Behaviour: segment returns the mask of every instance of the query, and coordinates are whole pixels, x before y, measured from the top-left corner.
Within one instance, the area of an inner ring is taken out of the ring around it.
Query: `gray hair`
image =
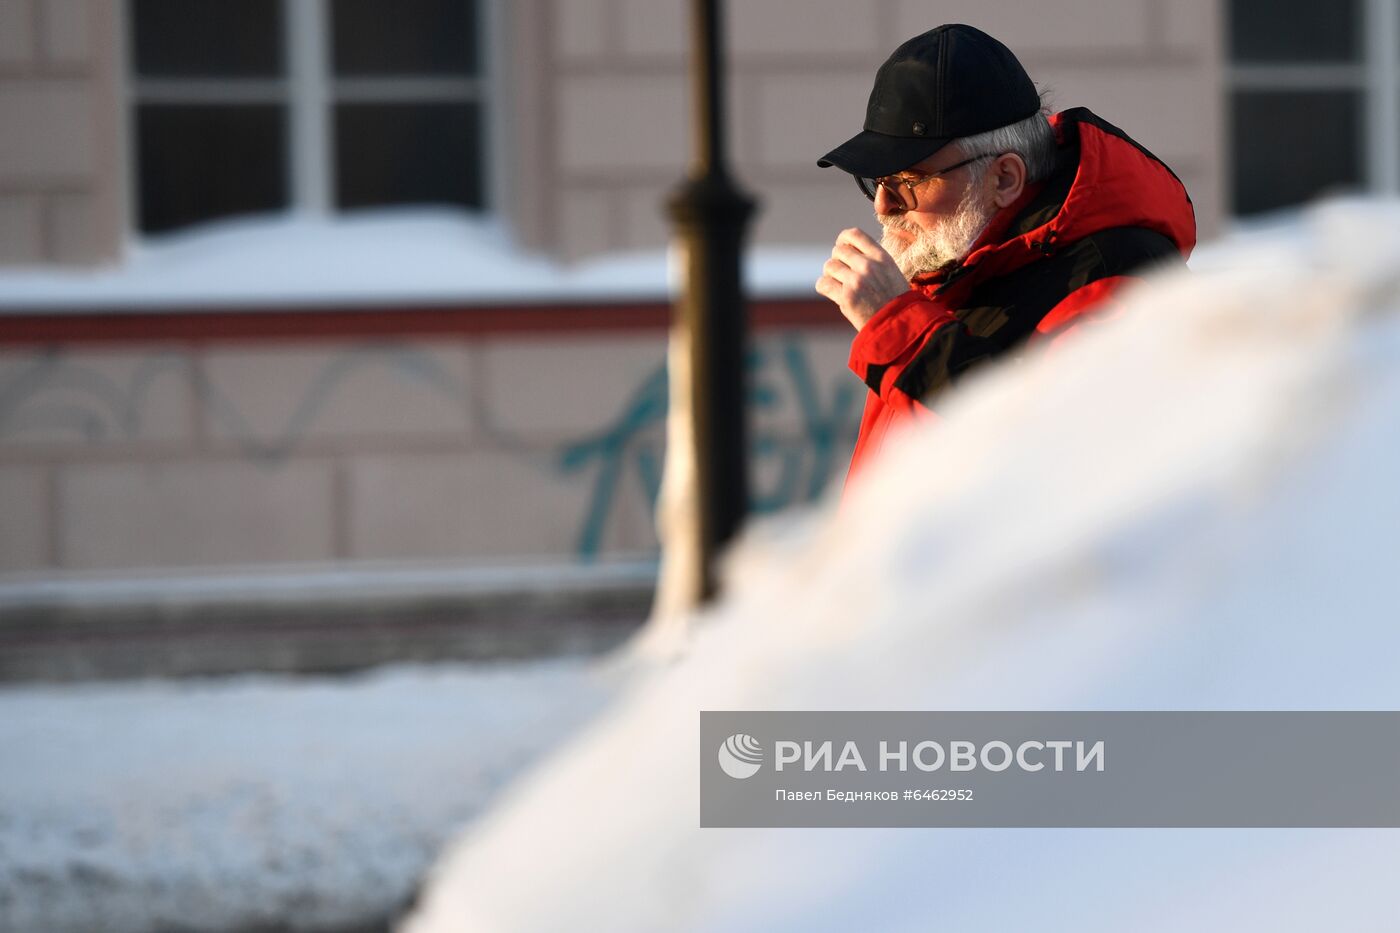
[[[1026,165],[1028,184],[1040,181],[1052,174],[1056,164],[1057,152],[1055,136],[1044,111],[1038,111],[1031,116],[1018,122],[982,133],[953,140],[965,156],[988,152],[988,160],[979,160],[974,165],[975,171],[984,172],[992,154],[1016,153]]]

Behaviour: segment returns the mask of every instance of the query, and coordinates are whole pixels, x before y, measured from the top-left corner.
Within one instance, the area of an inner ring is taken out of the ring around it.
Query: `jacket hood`
[[[975,278],[1002,274],[1055,251],[1057,245],[1072,243],[1092,233],[1115,227],[1137,227],[1152,230],[1170,239],[1186,259],[1197,241],[1194,208],[1185,187],[1168,166],[1121,130],[1084,108],[1075,108],[1049,117],[1059,145],[1058,168],[1047,180],[1028,189],[1017,202],[998,212],[959,268],[947,276],[948,280],[976,272]],[[915,285],[934,285],[944,278],[941,272],[915,278]]]

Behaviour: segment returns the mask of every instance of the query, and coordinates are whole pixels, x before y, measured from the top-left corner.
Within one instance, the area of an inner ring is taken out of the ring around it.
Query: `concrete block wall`
[[[663,331],[557,332],[375,342],[328,341],[67,346],[6,350],[0,360],[0,581],[69,572],[140,573],[360,561],[581,562],[656,554],[652,507],[662,464],[666,392]],[[750,353],[754,499],[766,511],[809,500],[845,472],[864,392],[844,364],[851,336],[842,328],[763,331]]]
[[[814,165],[819,155],[859,130],[875,68],[899,43],[942,22],[966,22],[985,29],[1011,46],[1057,109],[1086,105],[1133,135],[1177,170],[1194,198],[1204,239],[1222,225],[1224,178],[1222,20],[1218,0],[1053,0],[1030,7],[1007,0],[958,0],[932,5],[922,0],[874,0],[857,6],[840,0],[744,0],[725,4],[730,76],[728,87],[729,149],[740,183],[763,200],[753,237],[762,243],[827,244],[844,225],[874,226],[868,206],[846,179]],[[513,7],[514,15],[533,20],[521,30],[542,46],[530,91],[512,104],[527,137],[549,143],[516,151],[520,176],[553,179],[550,211],[525,196],[511,218],[528,241],[569,257],[664,244],[669,232],[660,206],[690,157],[690,100],[686,74],[687,0],[536,0]]]
[[[48,263],[85,265],[119,257],[124,233],[123,105],[121,99],[120,4],[109,0],[0,0],[0,266]]]

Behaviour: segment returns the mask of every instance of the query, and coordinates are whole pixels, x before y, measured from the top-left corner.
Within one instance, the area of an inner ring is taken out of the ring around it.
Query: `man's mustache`
[[[885,230],[893,229],[913,234],[918,234],[922,228],[903,217],[895,215],[877,215],[877,219]]]

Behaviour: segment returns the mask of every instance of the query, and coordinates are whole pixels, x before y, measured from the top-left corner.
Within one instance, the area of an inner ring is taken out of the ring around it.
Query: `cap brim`
[[[869,177],[883,177],[904,170],[930,156],[952,141],[952,137],[899,137],[865,130],[828,153],[816,163],[821,167],[835,166],[853,175]]]

